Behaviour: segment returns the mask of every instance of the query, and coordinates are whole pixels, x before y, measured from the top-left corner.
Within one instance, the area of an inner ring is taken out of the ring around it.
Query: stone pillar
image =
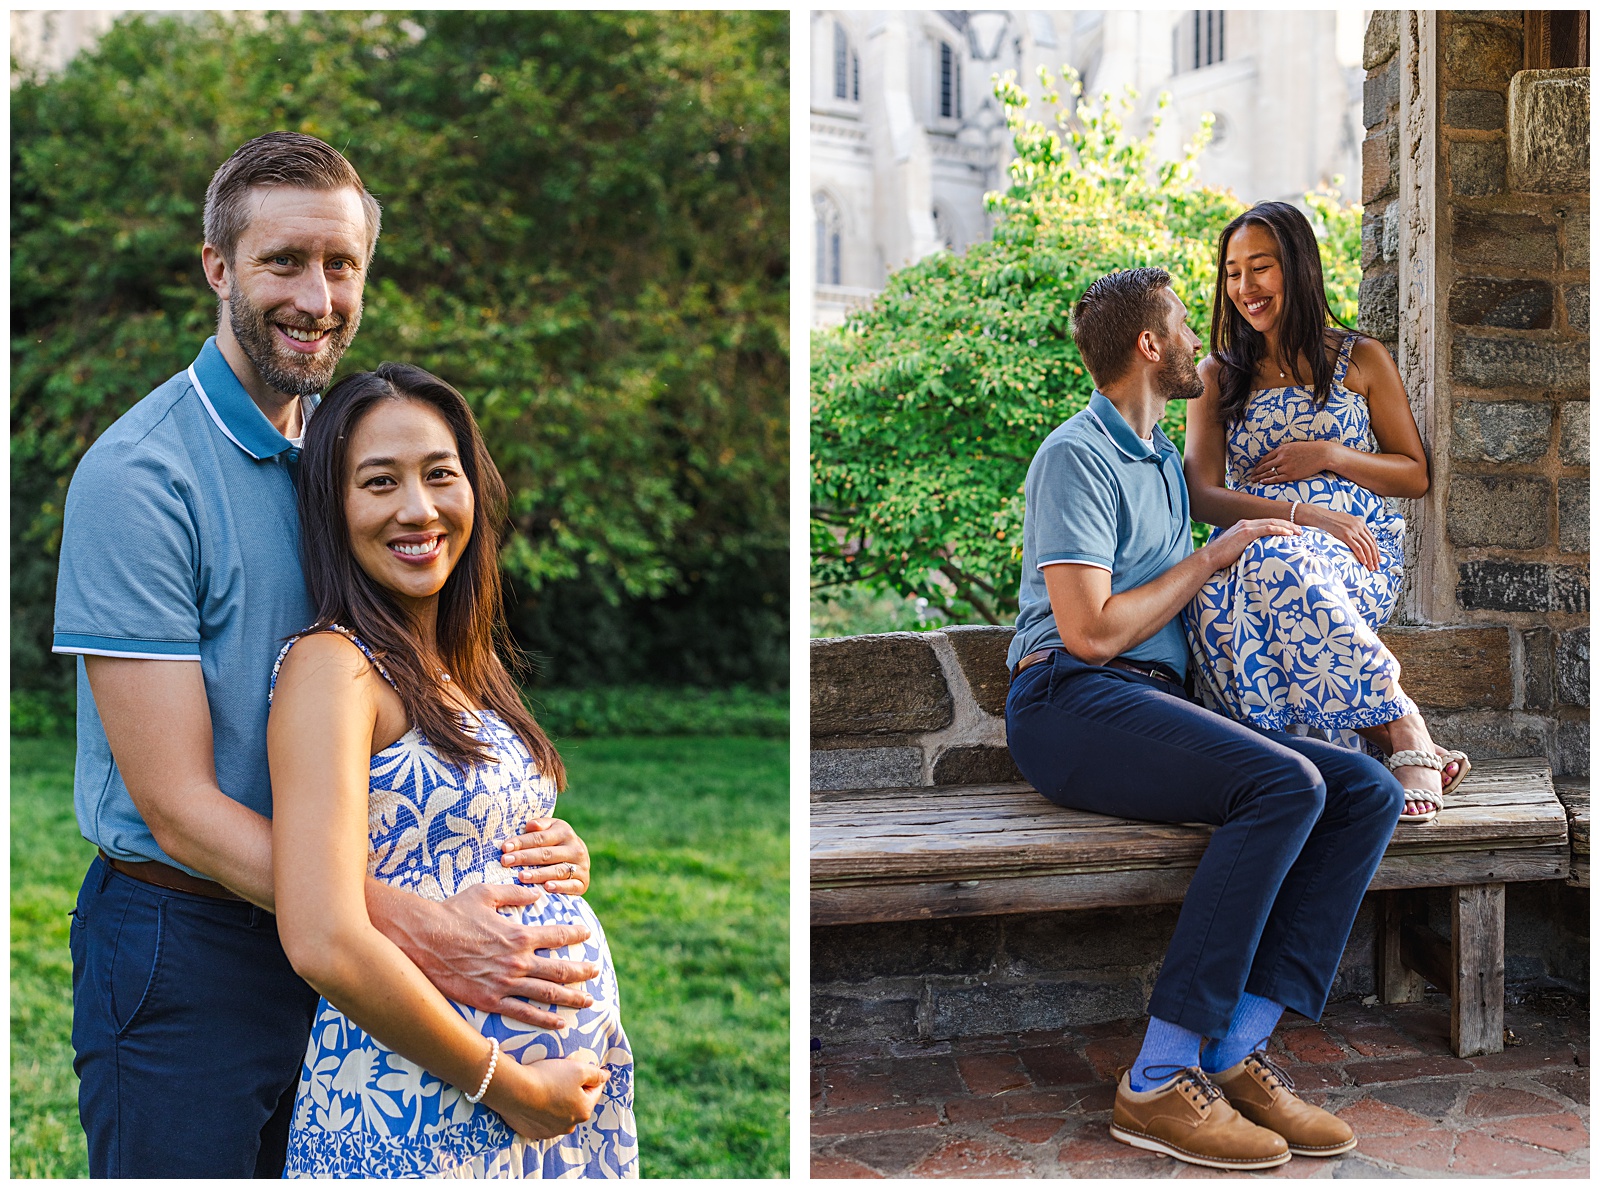
[[[922,46],[911,24],[913,13],[884,11],[869,29],[865,46],[863,96],[874,109],[868,112],[875,174],[874,187],[875,221],[880,233],[886,274],[916,261],[940,247],[932,222],[931,152],[925,128],[914,103],[913,70],[920,67],[915,57]]]
[[[1505,631],[1506,701],[1468,713],[1429,715],[1441,740],[1493,755],[1546,754],[1559,774],[1588,771],[1588,71],[1523,71],[1522,13],[1425,11],[1375,12],[1367,34],[1360,326],[1395,352],[1431,460],[1432,490],[1408,506],[1408,583],[1401,614],[1407,622],[1454,634]]]

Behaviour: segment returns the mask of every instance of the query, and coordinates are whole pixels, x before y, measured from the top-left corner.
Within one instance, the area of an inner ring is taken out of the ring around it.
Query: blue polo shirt
[[[1053,564],[1092,565],[1110,572],[1113,595],[1144,585],[1190,554],[1189,505],[1179,451],[1156,425],[1150,441],[1141,440],[1110,401],[1096,390],[1085,408],[1052,431],[1037,452],[1026,475],[1022,570],[1017,627],[1008,658],[1010,667],[1030,653],[1046,647],[1064,647],[1052,613],[1043,570]],[[1165,663],[1181,675],[1187,671],[1187,648],[1179,619],[1175,616],[1147,639],[1122,654],[1131,659]]]
[[[192,662],[201,666],[210,709],[216,777],[224,794],[266,816],[272,812],[266,748],[267,692],[272,666],[284,638],[305,627],[313,617],[301,570],[293,466],[300,451],[274,428],[240,384],[212,337],[189,368],[161,385],[119,418],[87,451],[73,476],[66,501],[56,603],[54,652]],[[112,757],[80,658],[78,670],[77,754],[74,791],[76,815],[84,837],[117,859],[174,861],[160,849],[136,810]]]

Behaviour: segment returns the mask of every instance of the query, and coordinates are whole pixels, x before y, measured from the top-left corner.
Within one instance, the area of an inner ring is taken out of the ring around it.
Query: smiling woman
[[[492,645],[504,622],[494,555],[505,512],[505,489],[460,393],[420,368],[389,363],[336,384],[313,420],[302,465],[300,511],[316,622],[282,650],[267,746],[274,785],[274,884],[280,936],[294,969],[323,995],[294,1100],[287,1175],[627,1176],[637,1173],[631,1051],[620,1021],[616,973],[575,863],[539,891],[522,885],[544,856],[536,827],[519,834],[520,824],[549,818],[566,775],[558,755],[519,697]],[[475,886],[516,911],[518,924],[570,930],[557,957],[581,968],[582,983],[554,1001],[556,1011],[536,1027],[504,1015],[454,1007],[367,914],[367,878],[438,901]]]

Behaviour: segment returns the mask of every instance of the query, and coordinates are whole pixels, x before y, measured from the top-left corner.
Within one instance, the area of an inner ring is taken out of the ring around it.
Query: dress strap
[[[339,624],[331,624],[321,630],[334,632],[341,635],[358,647],[381,676],[399,693],[395,682],[367,644],[351,630]],[[280,651],[273,667],[269,685],[268,702],[270,707],[281,666],[291,648],[309,633],[302,632],[289,639]]]
[[[1342,385],[1350,364],[1353,347],[1360,336],[1352,333],[1345,336],[1339,347],[1336,357],[1333,378],[1334,382]]]

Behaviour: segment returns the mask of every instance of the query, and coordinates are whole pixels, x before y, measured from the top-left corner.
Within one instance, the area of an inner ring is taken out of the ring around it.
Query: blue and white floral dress
[[[631,1051],[620,1021],[617,979],[600,922],[582,897],[545,893],[537,903],[515,910],[525,925],[584,924],[591,931],[588,941],[553,951],[552,956],[597,963],[601,974],[584,986],[595,1002],[586,1009],[556,1008],[569,1027],[560,1033],[453,1004],[486,1037],[499,1038],[503,1058],[528,1062],[574,1056],[605,1066],[611,1074],[593,1117],[569,1135],[546,1141],[523,1140],[488,1106],[466,1103],[463,1092],[373,1039],[324,999],[318,1005],[297,1091],[288,1143],[286,1177],[621,1178],[639,1175]],[[461,770],[442,758],[415,728],[370,758],[369,875],[437,902],[474,883],[517,883],[515,870],[500,865],[500,843],[530,817],[550,815],[557,797],[554,782],[539,772],[523,741],[492,712],[483,711],[475,733],[501,760]],[[346,629],[334,627],[358,646],[388,678],[365,644]]]
[[[1387,507],[1382,497],[1330,471],[1292,482],[1251,483],[1246,477],[1265,454],[1287,441],[1324,440],[1371,452],[1366,399],[1344,386],[1355,336],[1348,336],[1338,351],[1329,398],[1320,409],[1309,387],[1270,388],[1253,393],[1240,421],[1229,428],[1226,462],[1230,488],[1285,503],[1296,500],[1362,517],[1378,543],[1382,565],[1374,572],[1363,567],[1346,544],[1325,531],[1307,528],[1297,537],[1264,537],[1250,544],[1235,565],[1214,574],[1183,612],[1183,623],[1196,666],[1196,687],[1203,703],[1233,718],[1266,729],[1318,728],[1350,747],[1362,746],[1352,729],[1390,722],[1417,709],[1399,685],[1399,663],[1376,636],[1394,606],[1402,584],[1404,519]]]

